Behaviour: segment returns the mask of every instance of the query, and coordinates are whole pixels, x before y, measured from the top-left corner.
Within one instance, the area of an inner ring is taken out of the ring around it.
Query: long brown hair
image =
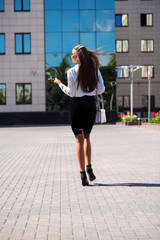
[[[79,64],[78,77],[77,76],[78,81],[77,90],[79,86],[79,84],[83,92],[90,92],[94,91],[97,86],[98,82],[98,75],[99,61],[94,51],[92,51],[88,50],[85,46],[81,45],[78,45],[74,46],[74,48],[77,52],[78,64]]]

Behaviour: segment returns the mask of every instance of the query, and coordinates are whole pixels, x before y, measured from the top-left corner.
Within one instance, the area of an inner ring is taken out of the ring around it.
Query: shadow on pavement
[[[110,187],[121,186],[124,187],[122,186],[129,187],[160,187],[160,184],[146,183],[122,183],[108,184],[96,183],[90,186],[94,187],[99,186],[106,187]]]

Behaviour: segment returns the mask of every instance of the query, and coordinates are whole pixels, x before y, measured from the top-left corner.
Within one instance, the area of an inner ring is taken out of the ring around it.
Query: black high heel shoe
[[[85,167],[87,167],[87,171],[89,178],[90,181],[94,181],[96,178],[96,177],[93,172],[93,170],[91,166],[91,164],[90,164]]]
[[[81,175],[82,185],[85,186],[89,185],[89,183],[87,179],[86,172],[84,171],[80,171]]]

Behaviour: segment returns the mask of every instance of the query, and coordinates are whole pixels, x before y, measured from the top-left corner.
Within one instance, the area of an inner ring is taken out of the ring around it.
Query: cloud
[[[113,28],[114,20],[113,19],[111,20],[107,20],[104,22],[105,21],[101,22],[98,20],[96,22],[96,27],[99,29],[97,30],[103,31],[107,31],[108,32],[112,30]]]

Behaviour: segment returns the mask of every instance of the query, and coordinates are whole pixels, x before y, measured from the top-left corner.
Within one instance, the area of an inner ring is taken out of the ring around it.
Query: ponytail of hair
[[[80,86],[83,92],[90,92],[94,91],[97,86],[98,82],[98,75],[99,61],[95,51],[91,51],[86,48],[85,46],[81,45],[77,45],[73,48],[77,51],[78,62],[79,60],[79,67],[78,74],[77,81],[78,79],[77,90],[79,86]]]

